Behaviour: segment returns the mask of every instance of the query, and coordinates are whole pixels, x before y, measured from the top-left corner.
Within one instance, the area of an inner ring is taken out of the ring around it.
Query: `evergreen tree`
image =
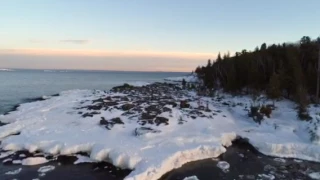
[[[280,78],[278,74],[274,73],[271,78],[268,86],[267,93],[268,97],[274,101],[275,100],[281,97],[281,83]]]

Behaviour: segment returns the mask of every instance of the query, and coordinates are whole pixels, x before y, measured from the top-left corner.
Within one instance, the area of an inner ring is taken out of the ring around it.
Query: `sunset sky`
[[[270,0],[266,1],[250,0],[218,0],[98,0],[1,0],[0,5],[0,68],[62,69],[132,70],[137,71],[192,71],[197,66],[206,63],[207,59],[214,59],[218,52],[235,52],[244,49],[250,50],[264,42],[268,44],[295,41],[305,35],[315,38],[320,35],[320,0],[314,0]]]

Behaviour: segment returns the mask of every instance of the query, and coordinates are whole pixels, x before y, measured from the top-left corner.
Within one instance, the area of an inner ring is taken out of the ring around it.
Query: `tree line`
[[[220,52],[215,61],[208,60],[207,66],[197,67],[195,71],[197,75],[203,82],[206,87],[210,89],[216,89],[221,88],[230,93],[244,93],[252,94],[264,92],[272,99],[276,99],[282,96],[294,100],[302,106],[306,106],[309,102],[316,101],[319,95],[319,82],[318,63],[320,56],[320,37],[316,39],[312,39],[308,36],[304,36],[296,43],[273,44],[268,46],[264,42],[260,47],[256,47],[253,51],[242,50],[241,52],[236,52],[233,57],[228,53],[221,56]]]

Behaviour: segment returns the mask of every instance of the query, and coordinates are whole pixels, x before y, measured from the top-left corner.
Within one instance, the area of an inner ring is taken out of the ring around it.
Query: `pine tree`
[[[274,73],[271,78],[268,86],[267,93],[268,97],[273,100],[273,104],[275,104],[274,101],[279,98],[280,98],[282,93],[281,92],[281,85],[280,76],[278,74]]]

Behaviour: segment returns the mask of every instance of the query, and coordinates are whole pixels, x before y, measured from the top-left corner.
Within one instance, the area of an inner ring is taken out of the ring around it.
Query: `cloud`
[[[73,39],[69,39],[65,40],[60,40],[61,43],[65,43],[78,44],[87,44],[91,41],[87,40],[83,40],[79,39],[81,40]]]

